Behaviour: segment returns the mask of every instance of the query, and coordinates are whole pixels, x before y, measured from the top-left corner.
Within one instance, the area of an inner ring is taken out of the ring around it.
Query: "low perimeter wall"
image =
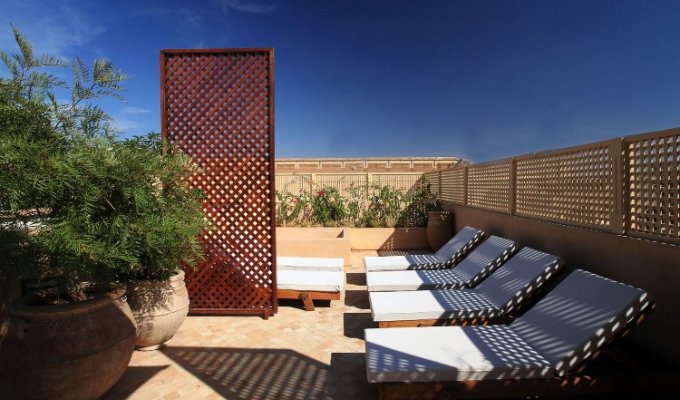
[[[310,227],[306,228],[296,227],[277,227],[277,256],[322,257],[343,258],[346,266],[351,264],[351,250],[418,250],[429,249],[425,228],[332,228]]]
[[[318,228],[277,227],[276,252],[277,256],[344,258],[344,265],[351,265],[351,245],[345,228]]]
[[[426,230],[423,228],[348,228],[351,245],[353,250],[421,250],[430,248],[426,235]]]
[[[570,226],[446,203],[444,208],[455,213],[455,232],[467,225],[482,229],[489,235],[497,235],[516,240],[520,246],[529,246],[561,256],[566,261],[568,270],[581,268],[646,290],[656,302],[656,309],[641,325],[632,330],[625,340],[644,350],[680,367],[680,347],[677,343],[680,321],[678,314],[680,307],[680,246],[643,239],[637,239],[600,231]]]

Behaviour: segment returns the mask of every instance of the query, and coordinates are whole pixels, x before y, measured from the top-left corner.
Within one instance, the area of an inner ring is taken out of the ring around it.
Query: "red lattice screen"
[[[187,271],[186,282],[190,298],[190,312],[205,314],[262,314],[266,317],[276,312],[275,269],[274,172],[273,49],[230,49],[226,50],[165,50],[161,52],[161,99],[163,136],[192,158],[200,170],[191,183],[206,192],[204,211],[214,226],[202,236],[206,260],[193,271]]]

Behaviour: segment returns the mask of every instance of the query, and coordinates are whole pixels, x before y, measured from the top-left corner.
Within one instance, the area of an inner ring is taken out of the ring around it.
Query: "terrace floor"
[[[180,399],[193,398],[202,399],[377,399],[377,389],[367,383],[365,374],[363,330],[372,325],[366,289],[363,256],[377,254],[370,251],[352,253],[352,267],[346,267],[347,281],[342,301],[318,302],[315,312],[305,312],[300,301],[281,301],[278,314],[266,321],[259,317],[247,316],[189,316],[174,338],[162,350],[146,352],[135,351],[128,369],[118,383],[105,395],[104,399]]]
[[[316,311],[306,312],[299,301],[280,301],[278,314],[266,321],[257,316],[189,316],[173,339],[163,349],[146,352],[135,351],[129,367],[119,381],[102,399],[108,400],[117,399],[279,399],[283,400],[324,399],[377,399],[377,388],[367,383],[365,369],[363,329],[378,326],[372,322],[365,282],[363,256],[376,255],[375,251],[352,252],[352,265],[346,268],[346,286],[341,301],[316,302]],[[613,362],[630,367],[631,359],[613,347],[612,351],[619,359]],[[611,367],[612,357],[608,356],[604,367]],[[666,396],[644,396],[655,399],[671,399]],[[634,363],[649,366],[649,360],[639,361]]]

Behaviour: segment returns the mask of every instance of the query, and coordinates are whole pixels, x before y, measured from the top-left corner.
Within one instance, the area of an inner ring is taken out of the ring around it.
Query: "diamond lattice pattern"
[[[272,309],[273,259],[272,181],[271,166],[273,162],[271,118],[271,55],[269,51],[226,51],[222,52],[163,52],[163,102],[164,136],[190,157],[200,170],[193,178],[192,185],[205,191],[204,211],[212,226],[202,237],[206,260],[193,271],[188,271],[186,279],[192,311],[228,314],[236,310],[257,312]]]

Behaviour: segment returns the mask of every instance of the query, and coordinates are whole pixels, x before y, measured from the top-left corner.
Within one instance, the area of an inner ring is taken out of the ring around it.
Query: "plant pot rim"
[[[126,289],[124,285],[118,284],[111,284],[112,288],[108,292],[97,295],[85,300],[77,301],[65,304],[39,304],[41,297],[38,293],[30,293],[23,296],[10,306],[10,313],[13,315],[34,318],[54,318],[55,313],[78,314],[89,313],[108,306],[111,301],[121,302],[126,302]],[[92,285],[96,287],[101,285]]]
[[[171,276],[165,279],[136,279],[126,282],[127,285],[140,283],[153,282],[159,282],[157,283],[166,282],[174,282],[180,280],[184,280],[185,274],[184,270],[177,268]]]

